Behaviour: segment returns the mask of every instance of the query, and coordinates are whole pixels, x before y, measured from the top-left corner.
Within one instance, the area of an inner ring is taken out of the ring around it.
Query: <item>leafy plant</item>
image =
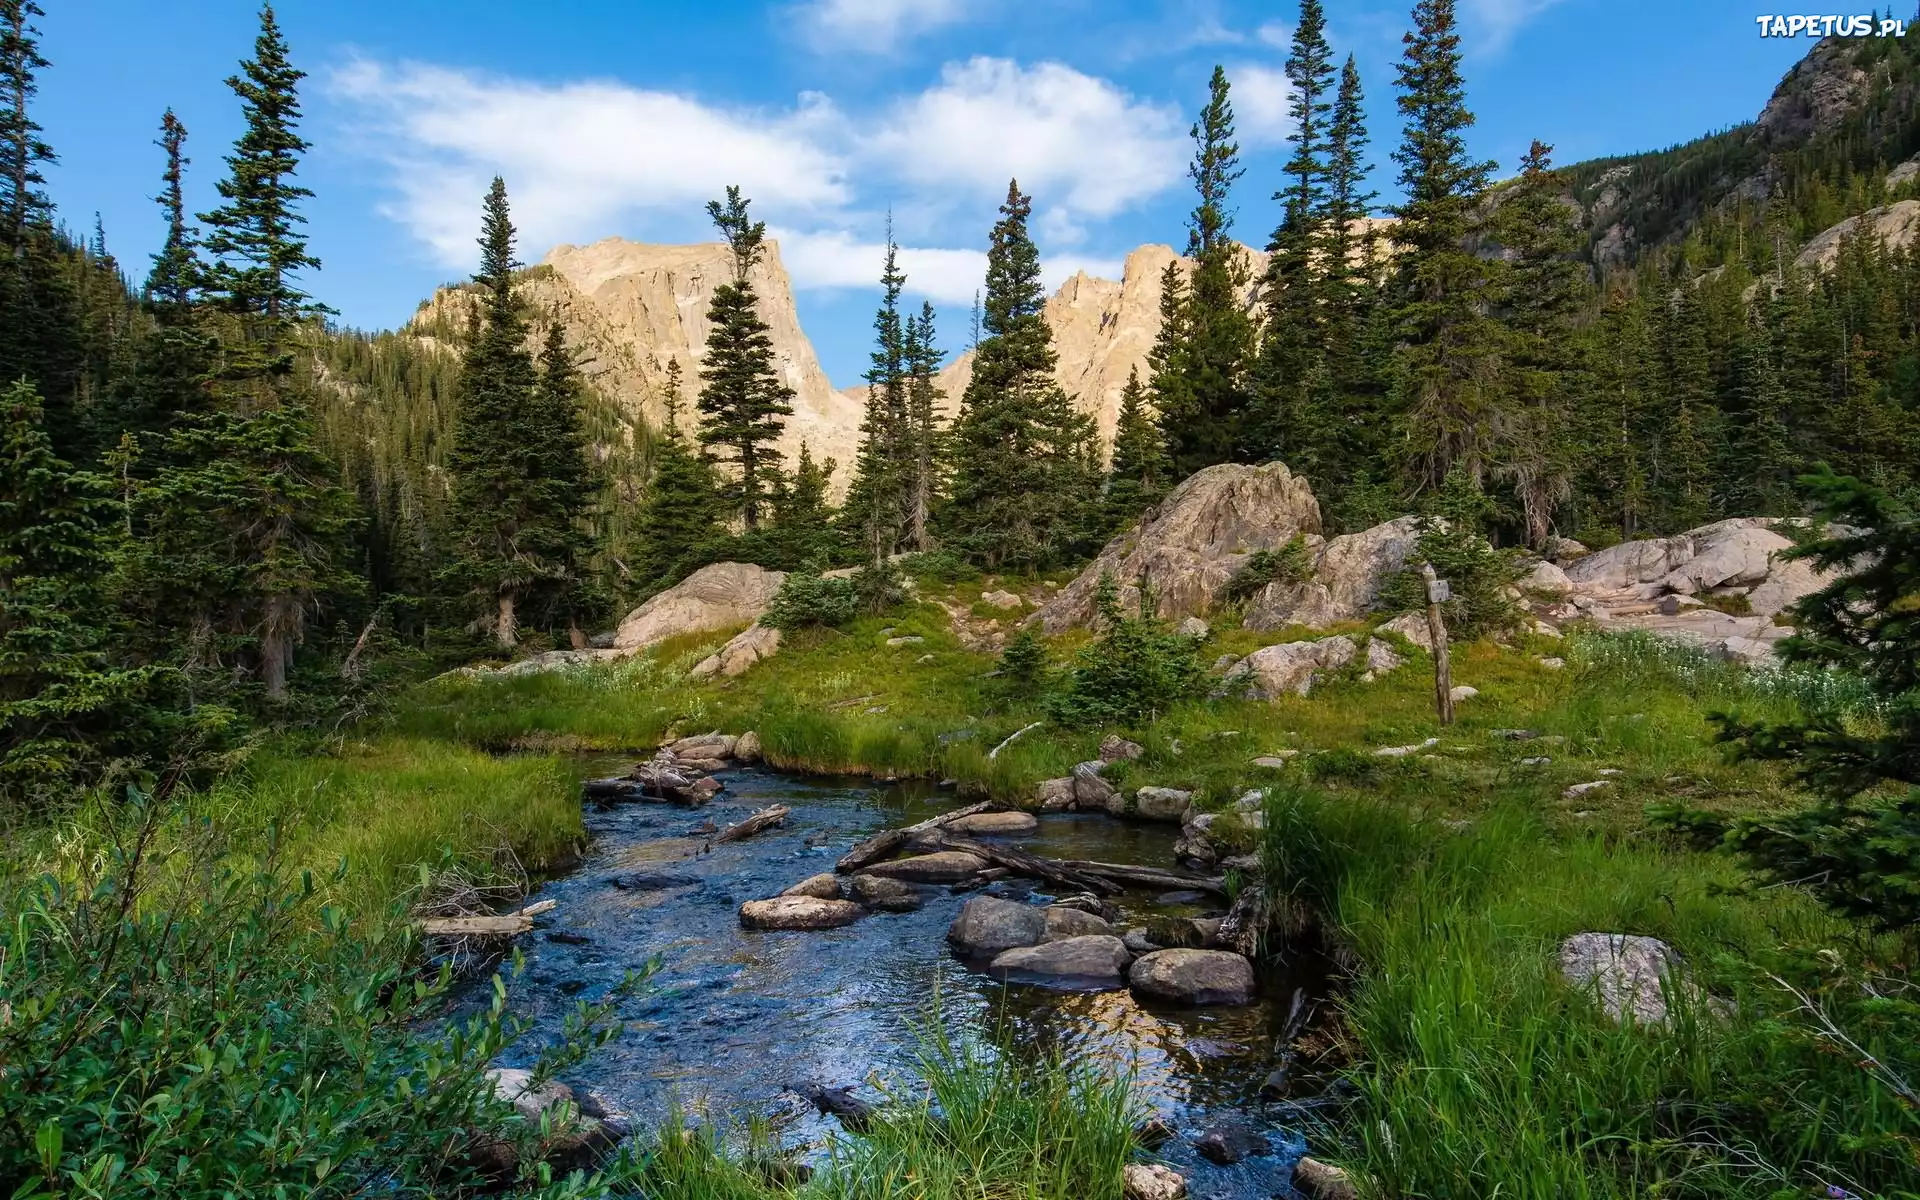
[[[1310,581],[1313,575],[1314,559],[1303,535],[1297,533],[1278,549],[1258,551],[1251,555],[1227,584],[1224,595],[1230,604],[1245,601],[1270,584],[1300,585]]]
[[[1154,598],[1144,579],[1138,585],[1138,615],[1126,615],[1111,574],[1102,574],[1095,601],[1101,624],[1100,635],[1080,652],[1060,691],[1048,699],[1049,712],[1062,724],[1079,727],[1134,726],[1155,720],[1175,703],[1202,694],[1207,682],[1206,668],[1199,655],[1199,641],[1176,633],[1155,614]]]
[[[836,628],[843,627],[853,620],[860,608],[860,594],[853,578],[830,578],[815,574],[793,573],[788,575],[761,620],[762,624],[787,632],[813,626]]]
[[[860,568],[851,578],[857,611],[869,615],[880,615],[904,603],[908,596],[906,579],[898,567],[889,562],[883,562],[877,565],[867,565]]]

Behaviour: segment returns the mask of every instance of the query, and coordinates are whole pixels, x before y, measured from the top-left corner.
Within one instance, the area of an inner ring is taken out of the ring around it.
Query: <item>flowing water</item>
[[[772,1120],[790,1145],[818,1144],[835,1126],[786,1089],[789,1083],[861,1084],[871,1076],[910,1083],[925,1023],[936,1019],[958,1034],[1003,1036],[1016,1047],[1057,1049],[1073,1061],[1132,1071],[1142,1100],[1180,1130],[1158,1153],[1190,1178],[1196,1198],[1292,1195],[1285,1182],[1302,1147],[1298,1134],[1263,1119],[1258,1090],[1272,1066],[1295,980],[1266,977],[1257,1004],[1236,1008],[1174,1009],[1140,1004],[1127,992],[1069,993],[1001,983],[953,957],[943,935],[967,897],[936,886],[919,912],[871,915],[848,927],[819,933],[741,930],[736,909],[825,870],[855,842],[879,830],[924,819],[960,802],[931,788],[802,779],[762,771],[730,771],[725,792],[702,810],[639,802],[586,810],[590,852],[575,872],[544,885],[534,897],[558,902],[524,945],[528,973],[512,991],[511,1004],[551,1037],[578,999],[592,1000],[656,955],[662,963],[644,996],[623,1003],[621,1033],[565,1078],[645,1122],[675,1107],[695,1118],[728,1125],[752,1113]],[[1094,815],[1056,814],[1015,843],[1042,856],[1172,867],[1172,830]],[[1196,1157],[1189,1141],[1214,1122],[1236,1117],[1254,1122],[1276,1151],[1223,1169]],[[704,853],[707,833],[775,802],[793,808],[784,826]],[[1149,892],[1118,896],[1125,927],[1154,915],[1199,914],[1205,906],[1166,903]],[[621,890],[612,878],[642,871],[672,873],[682,885],[645,891]],[[1045,902],[1044,887],[1008,879],[986,891]],[[588,770],[614,774],[628,764],[596,761]],[[864,1084],[855,1094],[878,1099]]]

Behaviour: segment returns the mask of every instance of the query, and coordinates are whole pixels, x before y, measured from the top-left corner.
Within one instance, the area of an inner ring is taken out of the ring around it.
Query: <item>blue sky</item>
[[[1265,241],[1286,129],[1280,66],[1296,4],[1219,0],[563,0],[283,0],[279,10],[297,64],[305,70],[312,247],[326,265],[309,286],[349,324],[375,329],[402,323],[432,287],[471,269],[482,188],[496,170],[506,177],[530,262],[554,244],[620,236],[659,243],[710,240],[703,200],[738,181],[781,241],[804,323],[836,385],[855,383],[864,363],[885,215],[891,209],[912,289],[936,301],[950,345],[961,340],[989,226],[1010,174],[1034,194],[1041,251],[1055,280],[1081,268],[1110,275],[1134,245],[1182,240],[1188,128],[1216,61],[1233,79],[1247,172],[1236,197],[1239,237]],[[1758,38],[1754,15],[1775,9],[1727,0],[1460,0],[1476,151],[1509,169],[1533,136],[1555,144],[1558,162],[1663,146],[1752,117],[1809,41]],[[139,273],[157,241],[157,118],[171,104],[188,126],[192,202],[206,209],[240,113],[222,81],[252,46],[256,6],[247,0],[46,0],[43,50],[55,65],[44,75],[37,114],[62,161],[47,173],[56,203],[75,226],[101,212],[111,247]],[[1368,92],[1375,157],[1383,164],[1398,135],[1390,72],[1412,0],[1327,0],[1335,51],[1356,55]],[[1374,186],[1391,196],[1391,170],[1381,168]]]

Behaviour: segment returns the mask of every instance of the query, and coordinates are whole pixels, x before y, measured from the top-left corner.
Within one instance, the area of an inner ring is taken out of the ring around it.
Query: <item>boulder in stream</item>
[[[1136,995],[1155,1000],[1191,1006],[1245,1004],[1253,997],[1254,979],[1250,962],[1241,955],[1224,951],[1197,949],[1167,949],[1148,954],[1134,962],[1129,973],[1129,983]]]
[[[618,890],[640,892],[661,891],[685,887],[698,887],[704,882],[698,877],[678,872],[641,870],[611,876],[609,882]]]
[[[1093,935],[1114,935],[1110,924],[1099,916],[1074,907],[1056,905],[1040,910],[1046,925],[1043,940],[1048,942]]]
[[[1007,835],[1033,832],[1039,824],[1033,814],[1022,812],[983,812],[953,820],[940,827],[936,832],[966,835]]]
[[[950,927],[947,936],[949,942],[960,954],[977,956],[997,955],[1010,949],[1035,945],[1047,934],[1047,922],[1043,911],[1025,903],[988,896],[979,896],[968,900]]]
[[[811,876],[781,891],[780,896],[794,896],[836,900],[841,899],[840,878],[834,873],[826,872]]]
[[[994,958],[989,969],[994,976],[1047,986],[1074,989],[1110,989],[1121,987],[1131,956],[1120,939],[1109,934],[1071,937],[1038,945],[1007,950]]]
[[[850,884],[854,900],[870,909],[888,912],[904,912],[918,910],[925,900],[915,887],[899,880],[877,875],[861,874],[853,877]]]
[[[872,865],[863,869],[861,873],[920,883],[954,883],[970,878],[986,868],[988,864],[985,859],[965,851],[940,851]]]
[[[858,904],[843,900],[783,895],[771,899],[745,902],[740,909],[740,921],[743,928],[765,930],[826,930],[851,924],[865,914],[865,910]]]
[[[1162,1164],[1131,1163],[1123,1168],[1123,1200],[1184,1200],[1188,1193],[1187,1180],[1177,1172]]]
[[[1243,1120],[1229,1119],[1207,1129],[1192,1143],[1200,1155],[1217,1164],[1224,1166],[1242,1162],[1245,1158],[1272,1154],[1272,1146],[1266,1137]]]

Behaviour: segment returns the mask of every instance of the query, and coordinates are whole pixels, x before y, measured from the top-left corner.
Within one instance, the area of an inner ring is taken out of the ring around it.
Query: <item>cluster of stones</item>
[[[679,738],[660,747],[650,759],[635,766],[627,776],[591,781],[584,786],[587,797],[599,800],[663,800],[694,807],[708,803],[725,788],[716,775],[720,771],[757,763],[762,755],[758,735],[751,731],[738,735],[715,732]]]

